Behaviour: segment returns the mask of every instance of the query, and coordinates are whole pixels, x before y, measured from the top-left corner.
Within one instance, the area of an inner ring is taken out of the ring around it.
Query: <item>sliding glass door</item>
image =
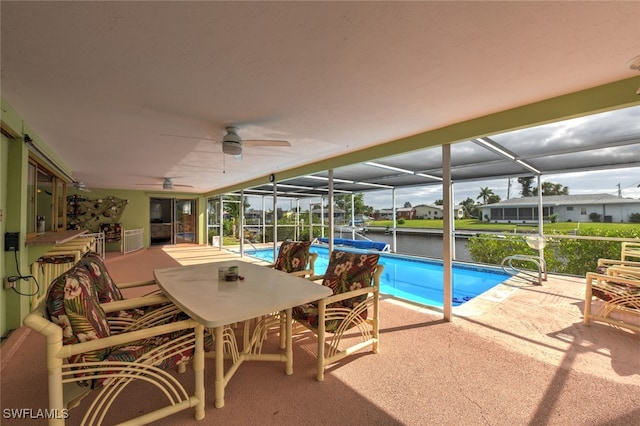
[[[150,219],[151,245],[164,244],[193,243],[197,243],[196,200],[168,198],[150,198]]]
[[[175,199],[175,243],[197,243],[196,226],[196,200],[187,200]]]

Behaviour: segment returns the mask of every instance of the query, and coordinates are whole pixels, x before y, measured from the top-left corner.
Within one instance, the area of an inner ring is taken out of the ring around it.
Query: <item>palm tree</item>
[[[478,197],[475,199],[481,199],[483,200],[483,204],[487,204],[488,199],[493,195],[495,195],[493,191],[489,188],[487,187],[483,187],[485,188],[480,188],[480,193]]]

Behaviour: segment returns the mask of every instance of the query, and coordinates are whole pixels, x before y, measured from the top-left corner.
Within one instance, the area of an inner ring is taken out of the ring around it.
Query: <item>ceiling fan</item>
[[[91,192],[91,188],[87,187],[85,183],[81,181],[77,181],[73,183],[73,186],[76,190],[86,192]]]
[[[173,178],[171,177],[164,177],[162,183],[144,184],[137,184],[135,185],[146,186],[162,186],[163,190],[172,190],[176,188],[177,187],[189,188],[193,188],[193,186],[192,185],[180,184],[174,184],[173,182]]]
[[[237,157],[242,155],[244,146],[283,147],[290,147],[291,145],[288,141],[280,140],[243,140],[238,133],[238,127],[232,126],[227,126],[225,129],[227,133],[223,137],[221,141],[208,138],[188,136],[163,134],[162,136],[169,136],[203,140],[210,140],[222,144],[222,149],[224,154],[235,156]]]

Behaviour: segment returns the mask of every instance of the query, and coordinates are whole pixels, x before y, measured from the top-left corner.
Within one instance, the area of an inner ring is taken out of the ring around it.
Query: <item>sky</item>
[[[631,156],[630,163],[640,164],[640,105],[628,108],[596,114],[505,133],[492,137],[505,146],[522,146],[522,141],[530,141],[535,144],[552,146],[560,141],[570,146],[587,147],[590,141],[607,140],[629,140],[635,142],[614,153],[618,155]],[[597,194],[605,194],[640,199],[640,167],[628,167],[630,168],[542,175],[542,182],[550,182],[568,187],[570,195]],[[509,179],[502,178],[454,183],[453,188],[454,203],[458,204],[469,198],[479,203],[480,188],[488,187],[502,200],[521,197],[522,188],[515,177],[511,179],[511,189],[509,190]],[[443,198],[441,185],[432,185],[422,187],[396,188],[396,207],[403,207],[407,201],[413,206],[424,204],[432,204]],[[391,208],[393,203],[391,190],[385,190],[364,192],[364,204],[377,210]],[[277,206],[287,210],[295,207],[295,201],[288,199],[281,199]],[[590,156],[599,155],[598,151],[586,150],[585,155]],[[302,209],[308,208],[309,200],[299,202]],[[250,201],[254,208],[261,210],[261,206],[256,206]],[[537,187],[537,179],[531,185]],[[316,203],[320,200],[316,199],[312,203]]]
[[[620,184],[621,196],[640,199],[640,168],[623,169],[596,171],[555,175],[543,175],[542,182],[547,181],[568,186],[570,195],[593,194],[603,194],[618,195],[618,184]],[[507,200],[508,184],[508,178],[473,182],[454,183],[453,196],[456,205],[470,197],[478,203],[482,201],[478,198],[481,188],[488,187],[503,200]],[[421,204],[433,204],[437,200],[443,198],[441,187],[436,185],[430,187],[418,188],[396,188],[396,206],[401,207],[408,201],[413,206]],[[364,203],[376,209],[391,208],[392,202],[390,190],[364,193]],[[516,179],[511,179],[512,185],[509,198],[521,198],[521,188]],[[537,182],[532,185],[537,186]]]

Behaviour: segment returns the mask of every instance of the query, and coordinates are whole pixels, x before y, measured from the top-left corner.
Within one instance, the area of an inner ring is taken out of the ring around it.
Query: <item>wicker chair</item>
[[[331,288],[333,295],[315,302],[293,308],[293,319],[317,335],[318,341],[317,380],[321,382],[324,378],[324,370],[327,365],[334,363],[355,352],[369,346],[375,354],[379,346],[379,281],[384,266],[378,264],[379,254],[367,254],[336,250],[331,253],[326,273],[322,277],[322,284]],[[355,337],[356,343],[351,343],[351,335],[348,344],[343,341],[348,331],[355,328],[360,334],[360,338]]]
[[[621,255],[620,259],[606,259],[602,258],[598,260],[597,272],[605,274],[608,267],[615,266],[635,267],[640,269],[640,243],[630,242],[623,242],[621,246]]]
[[[592,321],[601,322],[628,329],[640,333],[640,274],[638,270],[618,266],[608,267],[607,274],[591,273],[586,273],[586,284],[584,318],[584,325],[590,325]],[[600,306],[594,310],[592,305],[595,297]]]
[[[64,424],[67,410],[79,405],[83,398],[92,391],[98,393],[87,408],[81,424],[101,424],[105,419],[111,406],[126,386],[137,380],[159,389],[166,398],[167,405],[129,420],[134,424],[146,424],[188,408],[195,408],[195,419],[204,419],[204,350],[203,327],[193,320],[176,318],[169,322],[162,321],[161,325],[147,325],[124,330],[116,324],[114,332],[108,313],[168,304],[166,297],[159,295],[129,299],[100,304],[87,269],[79,265],[61,275],[50,286],[47,297],[24,320],[25,325],[45,336],[48,375],[49,411],[56,414],[49,420],[50,425]],[[184,363],[193,358],[194,382],[191,395],[180,382],[165,370]]]
[[[280,246],[277,259],[274,264],[268,266],[271,268],[302,277],[306,277],[312,279],[315,277],[315,264],[318,254],[314,252],[310,253],[311,241],[284,241]],[[262,345],[266,339],[268,331],[275,327],[279,327],[279,335],[280,339],[279,346],[281,349],[285,349],[285,318],[278,311],[270,314],[253,320],[255,324],[253,333],[250,332],[252,321],[245,321],[244,328],[244,348],[250,348],[251,351],[258,353],[262,350]]]
[[[311,245],[311,241],[284,241],[280,246],[277,259],[272,266],[275,269],[300,276],[307,277],[315,275],[314,265],[318,255],[317,253],[310,253],[309,249]]]

